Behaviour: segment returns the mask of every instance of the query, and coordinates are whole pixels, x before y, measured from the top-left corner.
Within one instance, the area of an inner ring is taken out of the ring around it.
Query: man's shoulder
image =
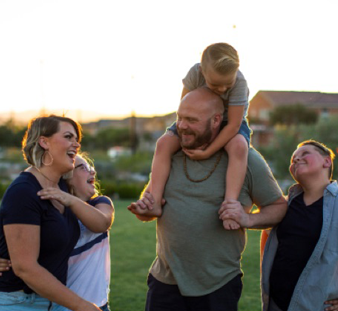
[[[248,174],[252,176],[252,177],[255,176],[255,178],[261,178],[259,177],[263,175],[261,174],[267,174],[272,175],[271,169],[270,168],[267,162],[264,158],[255,148],[251,147],[249,148],[248,159]]]
[[[249,148],[248,157],[248,165],[249,167],[262,163],[267,165],[265,160],[263,156],[253,147],[251,147]]]

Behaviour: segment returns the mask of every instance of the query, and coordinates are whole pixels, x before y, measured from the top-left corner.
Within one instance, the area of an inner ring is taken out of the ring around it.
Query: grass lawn
[[[111,230],[111,267],[112,271],[110,299],[110,306],[112,311],[143,311],[145,302],[147,289],[146,280],[149,268],[155,257],[155,247],[156,235],[155,230],[156,222],[143,223],[135,218],[126,208],[130,202],[128,201],[115,201],[115,221]],[[243,256],[242,262],[244,274],[243,282],[244,286],[239,307],[239,311],[260,311],[259,264],[259,244],[260,232],[256,231],[248,231],[248,244]]]

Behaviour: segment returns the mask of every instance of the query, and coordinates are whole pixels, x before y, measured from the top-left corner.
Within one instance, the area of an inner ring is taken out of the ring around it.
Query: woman
[[[95,178],[96,173],[94,167],[88,163],[90,160],[82,154],[76,156],[75,163],[75,168],[73,172],[72,177],[66,180],[70,190],[75,196],[61,190],[54,188],[48,188],[43,190],[38,193],[41,198],[47,200],[56,200],[66,206],[71,206],[73,212],[84,220],[88,217],[87,228],[79,220],[80,230],[80,237],[72,253],[68,262],[68,267],[67,286],[73,291],[81,297],[99,306],[102,311],[109,311],[108,302],[108,298],[110,278],[110,259],[109,230],[112,224],[114,217],[114,208],[110,199],[105,196],[98,196]],[[68,309],[61,306],[55,306],[52,311],[66,311]],[[80,208],[85,206],[85,210]]]
[[[75,311],[94,311],[100,310],[97,306],[81,298],[66,287],[67,262],[80,234],[77,218],[69,208],[54,200],[42,200],[37,196],[37,192],[49,187],[66,189],[66,185],[62,181],[61,176],[73,170],[76,155],[80,147],[81,135],[81,126],[70,118],[52,116],[33,119],[29,124],[28,129],[23,140],[23,153],[25,159],[31,166],[17,177],[8,188],[3,198],[0,211],[0,257],[11,260],[12,269],[5,271],[0,279],[0,310],[10,311],[15,310],[51,310],[53,301]]]
[[[290,172],[297,183],[289,189],[289,207],[286,215],[277,228],[272,229],[265,247],[262,266],[262,288],[263,310],[276,311],[301,311],[338,310],[337,300],[332,300],[338,297],[338,196],[338,186],[336,181],[331,181],[334,155],[332,151],[322,144],[315,141],[309,140],[299,144],[291,159]]]

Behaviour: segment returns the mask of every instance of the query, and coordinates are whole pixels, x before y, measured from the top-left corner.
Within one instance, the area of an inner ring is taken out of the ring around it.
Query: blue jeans
[[[30,294],[26,294],[20,290],[15,292],[0,292],[0,311],[39,311],[37,310],[51,311],[52,303],[48,300],[34,293]]]

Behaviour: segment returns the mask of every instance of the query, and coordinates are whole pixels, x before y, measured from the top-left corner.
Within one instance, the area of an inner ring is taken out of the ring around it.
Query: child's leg
[[[156,216],[160,216],[162,212],[161,203],[163,196],[164,189],[170,172],[171,163],[171,159],[172,155],[176,153],[180,148],[180,144],[178,136],[174,135],[171,131],[167,131],[163,136],[161,136],[157,142],[152,164],[152,170],[149,190],[152,194],[154,198],[155,203],[153,205],[153,209],[150,215]]]
[[[230,200],[238,200],[239,194],[244,182],[245,177],[247,169],[248,153],[248,144],[245,138],[240,134],[238,134],[230,140],[225,147],[225,149],[228,155],[228,164],[226,178],[225,201]],[[237,222],[229,219],[222,222],[226,229],[237,229],[240,227]]]

